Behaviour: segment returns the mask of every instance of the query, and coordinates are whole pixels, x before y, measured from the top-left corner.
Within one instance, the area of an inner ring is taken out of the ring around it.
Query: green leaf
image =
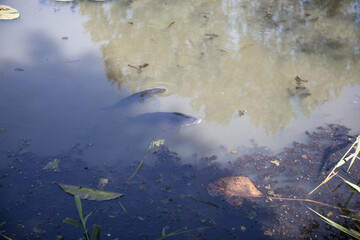
[[[84,226],[86,223],[88,218],[92,213],[91,211],[84,219]]]
[[[64,191],[70,194],[75,196],[77,195],[82,199],[99,201],[115,199],[124,196],[124,194],[112,192],[103,191],[95,189],[78,186],[69,185],[65,184],[58,184]]]
[[[17,10],[9,6],[5,5],[0,5],[0,20],[12,20],[18,18],[19,18],[20,14]]]
[[[75,198],[75,201],[78,211],[81,221],[84,223],[83,215],[82,210],[82,206],[80,198],[78,195],[75,195],[74,200]]]
[[[205,228],[191,229],[183,231],[177,230],[176,230],[166,235],[163,234],[165,234],[164,229],[162,233],[163,236],[161,238],[157,238],[156,240],[160,240],[173,236],[187,233],[192,232],[196,230],[200,230],[199,231],[210,227],[203,227]]]
[[[65,218],[64,222],[70,224],[78,226],[82,226],[82,224],[81,223],[77,221],[67,217],[68,218]]]
[[[308,207],[308,208],[319,216],[328,224],[353,237],[360,240],[360,233],[353,229],[348,229],[327,218],[323,216],[314,210]]]
[[[91,236],[91,240],[96,240],[94,239],[100,240],[100,226],[95,224],[93,227],[92,233]]]

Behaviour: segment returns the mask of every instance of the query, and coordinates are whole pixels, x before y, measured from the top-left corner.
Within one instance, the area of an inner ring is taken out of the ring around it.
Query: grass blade
[[[338,175],[341,179],[351,187],[358,191],[360,194],[360,187],[355,184],[348,181],[343,178],[339,175]]]
[[[160,238],[155,239],[157,240],[161,240],[166,238],[169,237],[177,235],[182,234],[188,233],[196,230],[200,230],[199,231],[210,227],[203,227],[205,228],[192,229],[183,231],[177,230],[174,231],[166,235],[163,235],[166,233],[163,230],[162,234],[163,236]]]
[[[348,229],[329,219],[323,216],[314,210],[308,207],[308,208],[322,218],[324,222],[326,222],[328,224],[353,237],[360,240],[360,233],[353,229]]]
[[[79,222],[73,219],[66,217],[64,221],[66,223],[71,224],[77,226],[81,226],[83,225]]]
[[[94,239],[100,240],[100,226],[95,224],[93,227],[92,233],[91,236],[91,240],[96,240]]]
[[[348,154],[357,143],[357,150],[356,148],[357,152],[359,150],[360,140],[360,136],[358,136],[356,140],[351,146],[348,150],[339,161],[331,171],[327,177],[326,179],[328,179],[333,173],[334,175],[335,169],[336,169],[343,165],[344,164],[348,161],[348,158],[346,157]],[[353,159],[357,158],[356,157],[356,155],[354,155]],[[349,168],[351,167],[352,163],[351,163],[349,167]]]
[[[84,219],[84,224],[86,224],[88,218],[92,213],[91,211]]]
[[[354,162],[356,158],[359,154],[360,150],[360,136],[358,136],[354,144],[354,145],[357,144],[355,152],[353,155],[352,159],[347,171],[351,170],[350,169],[350,168]]]
[[[82,206],[80,198],[77,194],[75,197],[74,197],[77,208],[79,215],[80,218],[82,222],[83,224],[84,222],[82,210]]]
[[[310,195],[315,191],[321,186],[326,183],[330,180],[336,175],[337,175],[339,171],[335,172],[337,173],[333,173],[333,176],[332,174],[329,178],[329,176],[320,184],[316,187],[309,193],[307,194]]]

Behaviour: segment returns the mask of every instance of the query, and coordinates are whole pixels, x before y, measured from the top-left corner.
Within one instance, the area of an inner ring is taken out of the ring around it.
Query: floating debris
[[[238,114],[240,118],[241,117],[244,116],[247,111],[245,110],[238,110]]]
[[[189,39],[188,42],[190,42],[190,43],[194,49],[195,47],[195,46],[192,40]]]
[[[305,80],[300,77],[301,76],[297,76],[293,79],[296,81],[296,85],[295,90],[290,89],[288,88],[287,90],[290,96],[292,96],[292,97],[296,95],[300,97],[302,99],[307,97],[311,95],[311,94],[308,89],[304,86],[301,84],[308,81],[309,80]]]
[[[253,44],[246,44],[248,45],[244,45],[241,49],[244,49],[249,48],[255,45]]]
[[[58,172],[59,170],[59,166],[60,160],[56,158],[57,159],[55,159],[47,164],[43,169],[43,170],[47,170],[50,169],[54,171],[54,172]]]
[[[165,30],[167,30],[172,27],[175,23],[175,21],[174,21],[170,23]]]
[[[222,49],[218,49],[221,53],[225,55],[229,53],[228,52]]]
[[[280,161],[279,160],[275,160],[270,162],[274,164],[277,166],[281,165],[280,164]]]
[[[215,38],[219,37],[220,36],[214,33],[210,33],[212,34],[205,34],[205,36],[209,37],[204,41],[209,41],[214,39]]]
[[[148,66],[150,65],[148,63],[144,63],[144,64],[136,66],[135,66],[128,64],[129,67],[134,68],[136,69],[138,73],[141,73],[143,67],[144,68]]]
[[[220,36],[214,33],[210,33],[212,34],[205,34],[205,35],[210,37],[213,38],[219,37]]]
[[[108,184],[109,180],[110,179],[100,178],[98,185],[99,189],[104,190],[104,187]]]
[[[20,14],[17,9],[11,7],[6,5],[0,5],[0,20],[11,20],[19,18]]]
[[[301,79],[301,77],[300,76],[296,76],[295,79],[297,86],[299,86],[304,82],[308,82],[308,80]]]

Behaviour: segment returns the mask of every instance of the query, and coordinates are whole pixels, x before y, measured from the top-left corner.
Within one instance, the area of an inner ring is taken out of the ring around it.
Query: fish
[[[157,87],[159,88],[148,89],[131,95],[122,99],[113,105],[102,108],[104,110],[108,111],[112,111],[118,109],[124,110],[133,108],[134,107],[136,108],[137,107],[133,105],[139,104],[143,104],[148,101],[152,99],[157,95],[167,92],[167,89],[162,87]]]
[[[131,121],[132,124],[142,124],[151,127],[158,127],[166,129],[166,128],[183,127],[192,125],[196,125],[201,123],[201,119],[185,114],[177,112],[153,112],[151,113],[145,113],[132,118]]]

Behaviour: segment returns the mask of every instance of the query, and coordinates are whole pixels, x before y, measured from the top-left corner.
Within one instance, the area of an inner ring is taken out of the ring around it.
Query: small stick
[[[123,210],[126,215],[127,213],[127,211],[120,201],[119,202],[119,203]]]
[[[193,48],[195,48],[195,46],[191,39],[187,40],[189,41]]]
[[[215,204],[204,200],[202,200],[190,195],[185,195],[187,198],[195,200],[199,202],[201,202],[212,206],[218,208],[225,210],[225,208],[221,206]]]
[[[167,30],[172,27],[175,23],[175,21],[174,21],[172,22],[171,22],[165,30]]]

